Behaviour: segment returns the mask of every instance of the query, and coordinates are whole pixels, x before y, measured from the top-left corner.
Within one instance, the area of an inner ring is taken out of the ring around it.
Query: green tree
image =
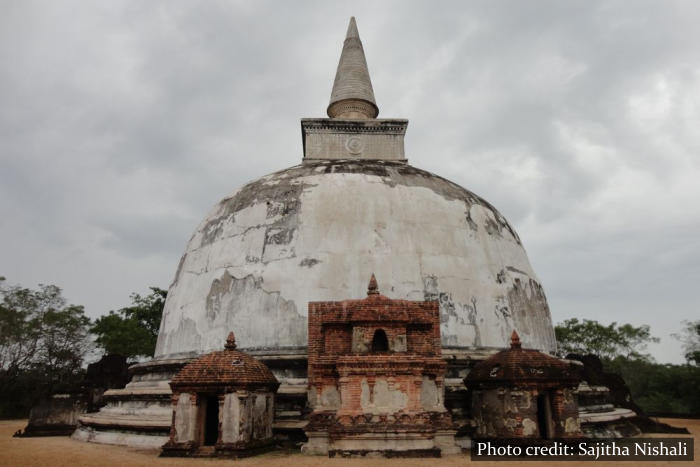
[[[564,356],[569,353],[584,354],[594,354],[600,357],[605,371],[620,375],[628,387],[633,401],[650,415],[697,416],[700,412],[700,394],[697,390],[700,385],[700,366],[663,364],[655,363],[645,351],[648,344],[660,340],[651,335],[648,325],[636,327],[629,324],[618,325],[614,323],[603,325],[596,321],[588,320],[569,319],[555,326],[559,355]],[[684,322],[684,334],[677,337],[685,343],[686,357],[692,356],[692,349],[700,350],[693,345],[699,344],[697,322]]]
[[[696,321],[690,321],[686,320],[682,322],[683,326],[683,331],[679,334],[673,334],[674,337],[680,340],[683,346],[684,356],[689,364],[693,364],[700,367],[700,320]]]
[[[644,325],[637,327],[627,324],[619,325],[615,322],[606,326],[594,320],[586,320],[580,321],[574,317],[555,326],[555,333],[557,341],[557,353],[561,356],[571,353],[580,354],[594,354],[604,359],[612,359],[619,357],[649,361],[653,360],[649,354],[644,353],[648,344],[654,342],[659,342],[658,338],[651,336],[649,325]]]
[[[68,305],[58,286],[40,284],[38,290],[34,290],[17,286],[5,286],[4,278],[0,278],[0,393],[5,394],[21,381],[31,385],[29,389],[33,392],[48,394],[56,390],[69,388],[76,383],[82,373],[82,364],[85,356],[92,347],[87,333],[91,322],[84,314],[83,306]]]
[[[691,365],[660,364],[641,360],[632,360],[619,357],[613,360],[605,362],[605,370],[620,374],[630,390],[633,401],[641,407],[648,415],[700,416],[700,367]]]
[[[91,332],[97,336],[95,343],[104,350],[106,354],[120,354],[132,359],[140,357],[151,357],[154,352],[167,291],[156,287],[151,287],[151,293],[145,297],[135,293],[131,295],[132,304],[117,311],[112,311],[96,320]]]
[[[84,315],[84,310],[83,306],[69,305],[61,308],[47,310],[43,315],[41,320],[39,345],[35,357],[35,368],[44,373],[47,379],[47,393],[53,393],[59,386],[70,387],[75,380],[76,375],[82,374],[82,365],[86,353],[91,349],[92,345],[88,337],[88,331],[91,323],[89,318]],[[56,292],[60,293],[60,289],[56,288]]]

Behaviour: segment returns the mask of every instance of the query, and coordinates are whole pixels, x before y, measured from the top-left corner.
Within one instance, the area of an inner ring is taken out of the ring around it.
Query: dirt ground
[[[311,457],[298,454],[269,453],[264,455],[240,460],[204,459],[158,458],[158,451],[150,450],[139,450],[123,447],[80,442],[66,437],[13,438],[12,434],[17,430],[26,427],[26,420],[0,421],[0,466],[45,466],[56,467],[69,466],[73,467],[88,466],[142,466],[146,467],[169,466],[186,466],[191,467],[201,465],[216,467],[227,465],[235,465],[239,467],[261,467],[322,466],[355,467],[391,466],[396,467],[427,466],[463,466],[467,464],[482,466],[502,467],[506,465],[517,465],[525,467],[535,467],[542,462],[471,462],[468,454],[437,459],[332,459],[321,457]],[[661,419],[669,424],[687,427],[695,439],[695,462],[638,462],[644,467],[652,467],[666,465],[700,465],[700,420]],[[552,465],[564,467],[573,466],[592,467],[592,462],[552,462]],[[612,466],[621,464],[616,462],[596,462],[595,466]],[[621,465],[636,465],[635,462],[626,462]]]

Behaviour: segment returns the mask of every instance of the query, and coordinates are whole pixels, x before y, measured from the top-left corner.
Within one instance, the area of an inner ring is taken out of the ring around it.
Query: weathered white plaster
[[[108,431],[103,431],[90,427],[80,425],[70,437],[74,440],[104,444],[128,446],[130,447],[144,449],[155,449],[159,448],[168,441],[168,436],[162,435],[155,435],[139,434],[131,432],[110,430]]]
[[[406,334],[399,334],[394,337],[390,345],[390,350],[394,352],[406,352],[407,348]]]
[[[352,345],[351,343],[352,352],[359,353],[364,353],[369,351],[369,343],[365,337],[365,329],[359,326],[355,326],[352,330],[353,333],[352,338]]]
[[[385,378],[377,378],[371,387],[365,378],[361,384],[361,408],[366,413],[374,413],[378,414],[395,413],[406,408],[408,397],[406,393],[396,388],[390,386]]]
[[[474,347],[506,347],[510,333],[516,327],[525,346],[551,351],[555,345],[551,319],[544,295],[517,236],[501,215],[482,199],[443,179],[404,164],[349,161],[309,163],[266,176],[238,190],[214,208],[193,234],[168,295],[156,350],[156,357],[198,354],[216,349],[229,330],[235,331],[240,348],[276,348],[305,347],[307,338],[307,302],[364,297],[368,278],[374,271],[382,293],[393,298],[440,300],[442,346]]]
[[[424,410],[429,411],[444,411],[445,409],[442,400],[442,394],[435,381],[428,376],[423,376],[420,396],[421,404]]]
[[[522,422],[523,428],[523,436],[531,436],[537,433],[538,429],[537,424],[532,420],[528,418],[524,418]]]
[[[240,408],[239,437],[239,441],[249,442],[252,438],[253,418],[253,396],[248,394],[241,396],[239,395]]]
[[[254,439],[264,439],[267,435],[267,428],[268,406],[267,408],[268,398],[266,394],[256,394],[254,397],[253,420],[253,435]]]
[[[441,457],[452,455],[456,455],[461,454],[461,449],[456,443],[455,437],[456,431],[454,430],[439,430],[435,432],[434,442],[435,446],[441,450]]]
[[[301,452],[308,455],[322,455],[327,456],[329,449],[329,438],[327,430],[322,432],[306,432],[308,441],[302,445]]]
[[[302,119],[302,130],[304,149],[304,160],[323,159],[322,160],[355,158],[360,159],[404,160],[404,137],[408,120],[381,120],[373,119],[360,121],[356,120],[312,119]]]
[[[222,442],[227,443],[233,443],[238,441],[240,437],[240,405],[238,397],[235,393],[229,393],[225,395],[223,413],[221,433],[222,437]]]
[[[319,408],[318,410],[337,410],[340,406],[341,400],[339,392],[335,386],[324,386],[321,392]]]
[[[569,417],[564,421],[564,431],[567,433],[577,433],[581,431],[580,423],[578,419],[579,418]]]
[[[272,437],[273,433],[273,427],[275,411],[274,396],[271,394],[267,394],[267,411],[265,424],[266,430],[266,438]]]
[[[346,437],[333,441],[332,445],[333,449],[353,451],[382,451],[386,450],[397,451],[405,451],[412,450],[431,449],[435,447],[435,443],[433,439],[426,439],[417,435],[409,433],[395,433],[388,432],[384,433],[367,433],[359,434],[353,437]]]
[[[175,420],[175,440],[178,442],[183,442],[194,441],[195,435],[197,408],[191,399],[193,399],[189,393],[181,393],[178,399]]]

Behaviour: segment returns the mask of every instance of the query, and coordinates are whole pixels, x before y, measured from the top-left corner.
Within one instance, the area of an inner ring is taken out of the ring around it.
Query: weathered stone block
[[[301,120],[301,125],[303,138],[304,160],[364,159],[369,160],[382,160],[405,161],[404,140],[408,120],[400,119],[345,120],[329,119],[313,119],[307,118]]]

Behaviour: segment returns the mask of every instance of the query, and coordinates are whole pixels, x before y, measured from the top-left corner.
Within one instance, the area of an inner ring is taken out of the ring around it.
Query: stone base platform
[[[105,406],[98,412],[83,414],[77,419],[78,425],[71,438],[83,441],[143,448],[159,448],[168,441],[172,415],[170,380],[182,367],[197,356],[187,356],[182,358],[153,360],[129,367],[130,381],[125,388],[109,390],[104,393]],[[269,366],[282,384],[276,397],[276,414],[273,428],[276,437],[295,442],[304,437],[303,429],[307,422],[304,418],[306,399],[306,352],[297,350],[271,352],[262,350],[248,352]]]
[[[328,431],[307,432],[308,442],[302,446],[302,453],[332,457],[440,457],[458,454],[462,452],[460,447],[455,444],[455,430],[439,430],[433,433],[396,431],[390,432],[373,432],[338,435],[329,436]]]
[[[395,458],[437,458],[441,457],[440,449],[434,448],[432,449],[413,449],[397,451],[395,450],[333,450],[329,451],[328,456],[332,458],[335,457],[372,457]]]
[[[76,428],[80,414],[85,413],[88,404],[84,397],[79,394],[55,394],[50,397],[41,401],[31,409],[27,427],[21,432],[15,434],[15,436],[24,437],[59,436],[69,436]]]
[[[168,383],[175,373],[191,359],[154,360],[134,365],[129,368],[131,379],[125,388],[108,390],[102,395],[106,405],[97,412],[85,414],[79,417],[79,425],[71,437],[76,440],[143,448],[159,448],[167,441],[172,420],[171,391]]]
[[[196,446],[192,445],[187,447],[175,446],[165,444],[159,457],[188,457],[205,458],[209,457],[222,458],[231,458],[235,459],[249,457],[269,452],[275,448],[274,442],[264,442],[254,443],[245,448],[231,444],[221,444],[213,446]]]
[[[78,427],[73,434],[74,439],[91,442],[149,448],[161,447],[168,439],[172,415],[170,380],[186,363],[197,356],[187,355],[180,358],[166,359],[156,359],[129,367],[130,381],[125,388],[105,391],[106,406],[98,412],[83,414],[79,417]],[[306,349],[284,350],[252,350],[248,352],[268,365],[281,383],[275,399],[276,414],[273,429],[277,440],[296,443],[307,440],[303,432],[308,422],[306,367],[307,359]],[[443,357],[448,363],[446,382],[446,405],[458,427],[468,423],[465,401],[466,389],[461,380],[474,363],[495,353],[499,349],[460,349],[443,347]],[[458,442],[462,447],[469,446],[469,439],[460,434]]]

